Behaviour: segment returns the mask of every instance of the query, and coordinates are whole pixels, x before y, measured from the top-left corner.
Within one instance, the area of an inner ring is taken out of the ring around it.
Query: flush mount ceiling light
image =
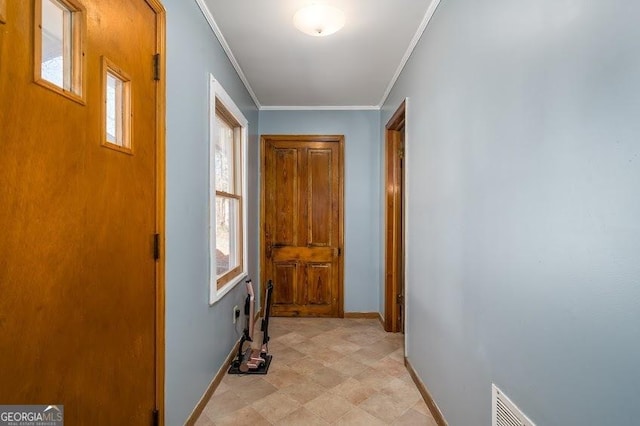
[[[345,17],[343,12],[339,9],[328,5],[320,4],[314,4],[299,10],[294,16],[293,19],[295,27],[305,33],[314,36],[326,36],[334,33],[341,29],[345,23]]]

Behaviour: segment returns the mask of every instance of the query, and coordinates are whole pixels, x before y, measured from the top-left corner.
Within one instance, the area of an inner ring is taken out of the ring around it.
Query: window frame
[[[209,231],[210,236],[209,249],[210,266],[209,270],[210,306],[216,302],[247,277],[247,258],[248,254],[247,233],[247,217],[246,198],[248,191],[247,158],[248,136],[248,122],[240,110],[214,76],[210,74],[209,119]],[[240,236],[238,241],[240,245],[238,266],[219,278],[217,276],[216,241],[216,199],[219,192],[221,196],[237,199],[240,211],[239,218],[240,222],[239,227]],[[215,155],[216,143],[219,136],[218,111],[223,120],[234,129],[234,140],[238,138],[238,148],[234,147],[234,185],[237,192],[233,194],[217,191],[215,179]]]
[[[242,129],[240,125],[228,111],[221,101],[216,100],[215,107],[216,125],[221,121],[232,130],[232,170],[230,176],[231,180],[229,192],[215,188],[215,199],[222,199],[235,200],[238,204],[240,215],[243,211],[243,201],[241,184],[243,181],[241,174],[242,164],[242,154],[241,139]],[[218,290],[241,273],[244,261],[242,254],[244,243],[243,239],[242,218],[238,217],[240,223],[235,224],[238,228],[233,233],[239,235],[239,241],[235,242],[240,244],[236,249],[235,255],[239,258],[236,266],[230,269],[219,278],[216,274]],[[213,157],[215,161],[215,151]],[[214,166],[214,175],[215,173],[215,164]],[[216,135],[220,134],[219,130]]]
[[[131,155],[134,155],[133,133],[132,124],[133,120],[132,113],[133,109],[132,100],[132,87],[131,78],[119,67],[113,62],[106,57],[102,56],[101,104],[101,146]],[[107,135],[107,122],[106,118],[107,110],[107,87],[109,74],[116,78],[122,86],[122,94],[115,93],[117,100],[121,105],[121,122],[116,122],[116,129],[120,124],[120,129],[116,131],[120,137],[122,144],[109,141]]]
[[[52,0],[61,4],[71,12],[71,48],[70,91],[47,80],[42,77],[42,15],[43,1],[50,1],[48,0],[34,0],[34,49],[33,53],[34,63],[34,82],[39,85],[61,95],[82,105],[86,105],[85,100],[86,86],[84,77],[85,61],[86,15],[86,8],[77,0]]]
[[[6,0],[0,0],[0,24],[6,24]]]

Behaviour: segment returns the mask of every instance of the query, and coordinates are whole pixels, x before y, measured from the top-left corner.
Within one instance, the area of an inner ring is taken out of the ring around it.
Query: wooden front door
[[[162,47],[164,13],[159,2],[140,0],[8,0],[4,24],[0,24],[0,227],[0,403],[5,404],[64,404],[65,425],[150,425],[156,408],[162,407],[162,359],[162,296],[161,265],[156,259],[155,234],[162,231],[162,138],[163,102],[161,82],[154,80],[154,56]]]
[[[262,192],[262,220],[263,224],[262,247],[262,282],[272,279],[274,283],[272,313],[277,316],[318,316],[343,317],[343,148],[344,138],[340,136],[262,136],[263,171]]]

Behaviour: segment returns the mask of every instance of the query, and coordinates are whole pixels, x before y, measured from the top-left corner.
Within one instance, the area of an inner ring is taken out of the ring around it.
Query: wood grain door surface
[[[263,283],[270,279],[274,282],[272,314],[278,316],[318,316],[343,317],[343,146],[344,140],[342,136],[262,136],[263,167],[263,229],[262,272]]]
[[[404,250],[404,200],[405,112],[405,105],[404,101],[386,125],[385,138],[385,275],[385,330],[389,332],[404,332],[405,317]]]
[[[34,83],[34,1],[7,1],[6,23],[0,26],[0,239],[0,404],[63,404],[66,425],[150,425],[156,402],[156,264],[153,247],[157,209],[157,96],[152,59],[157,50],[157,11],[143,0],[78,0],[86,10],[83,77],[86,91],[84,105]],[[102,72],[103,56],[115,64],[131,78],[132,155],[103,146]]]

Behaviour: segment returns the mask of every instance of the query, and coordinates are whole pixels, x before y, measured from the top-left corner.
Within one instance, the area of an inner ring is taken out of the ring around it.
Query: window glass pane
[[[239,217],[240,213],[239,202],[237,199],[218,196],[216,198],[216,254],[217,276],[219,277],[238,266],[239,266],[239,258],[238,254],[240,246]]]
[[[106,140],[111,143],[122,145],[121,129],[122,123],[122,81],[115,76],[108,72],[107,73],[106,96]]]
[[[245,208],[245,199],[246,183],[243,178],[246,171],[246,157],[243,152],[246,148],[246,119],[212,76],[210,82],[210,104],[215,107],[210,110],[210,124],[209,152],[211,187],[211,195],[210,228],[212,245],[209,251],[212,268],[210,286],[210,302],[214,303],[247,275],[247,263],[243,257],[246,249],[245,216],[243,212]]]
[[[55,0],[42,0],[42,53],[41,74],[42,78],[66,90],[71,90],[71,11]]]
[[[225,121],[217,117],[219,133],[215,148],[215,163],[214,165],[216,190],[231,193],[235,193],[234,188],[234,152],[233,148],[234,144],[234,131],[232,127],[228,125]]]

